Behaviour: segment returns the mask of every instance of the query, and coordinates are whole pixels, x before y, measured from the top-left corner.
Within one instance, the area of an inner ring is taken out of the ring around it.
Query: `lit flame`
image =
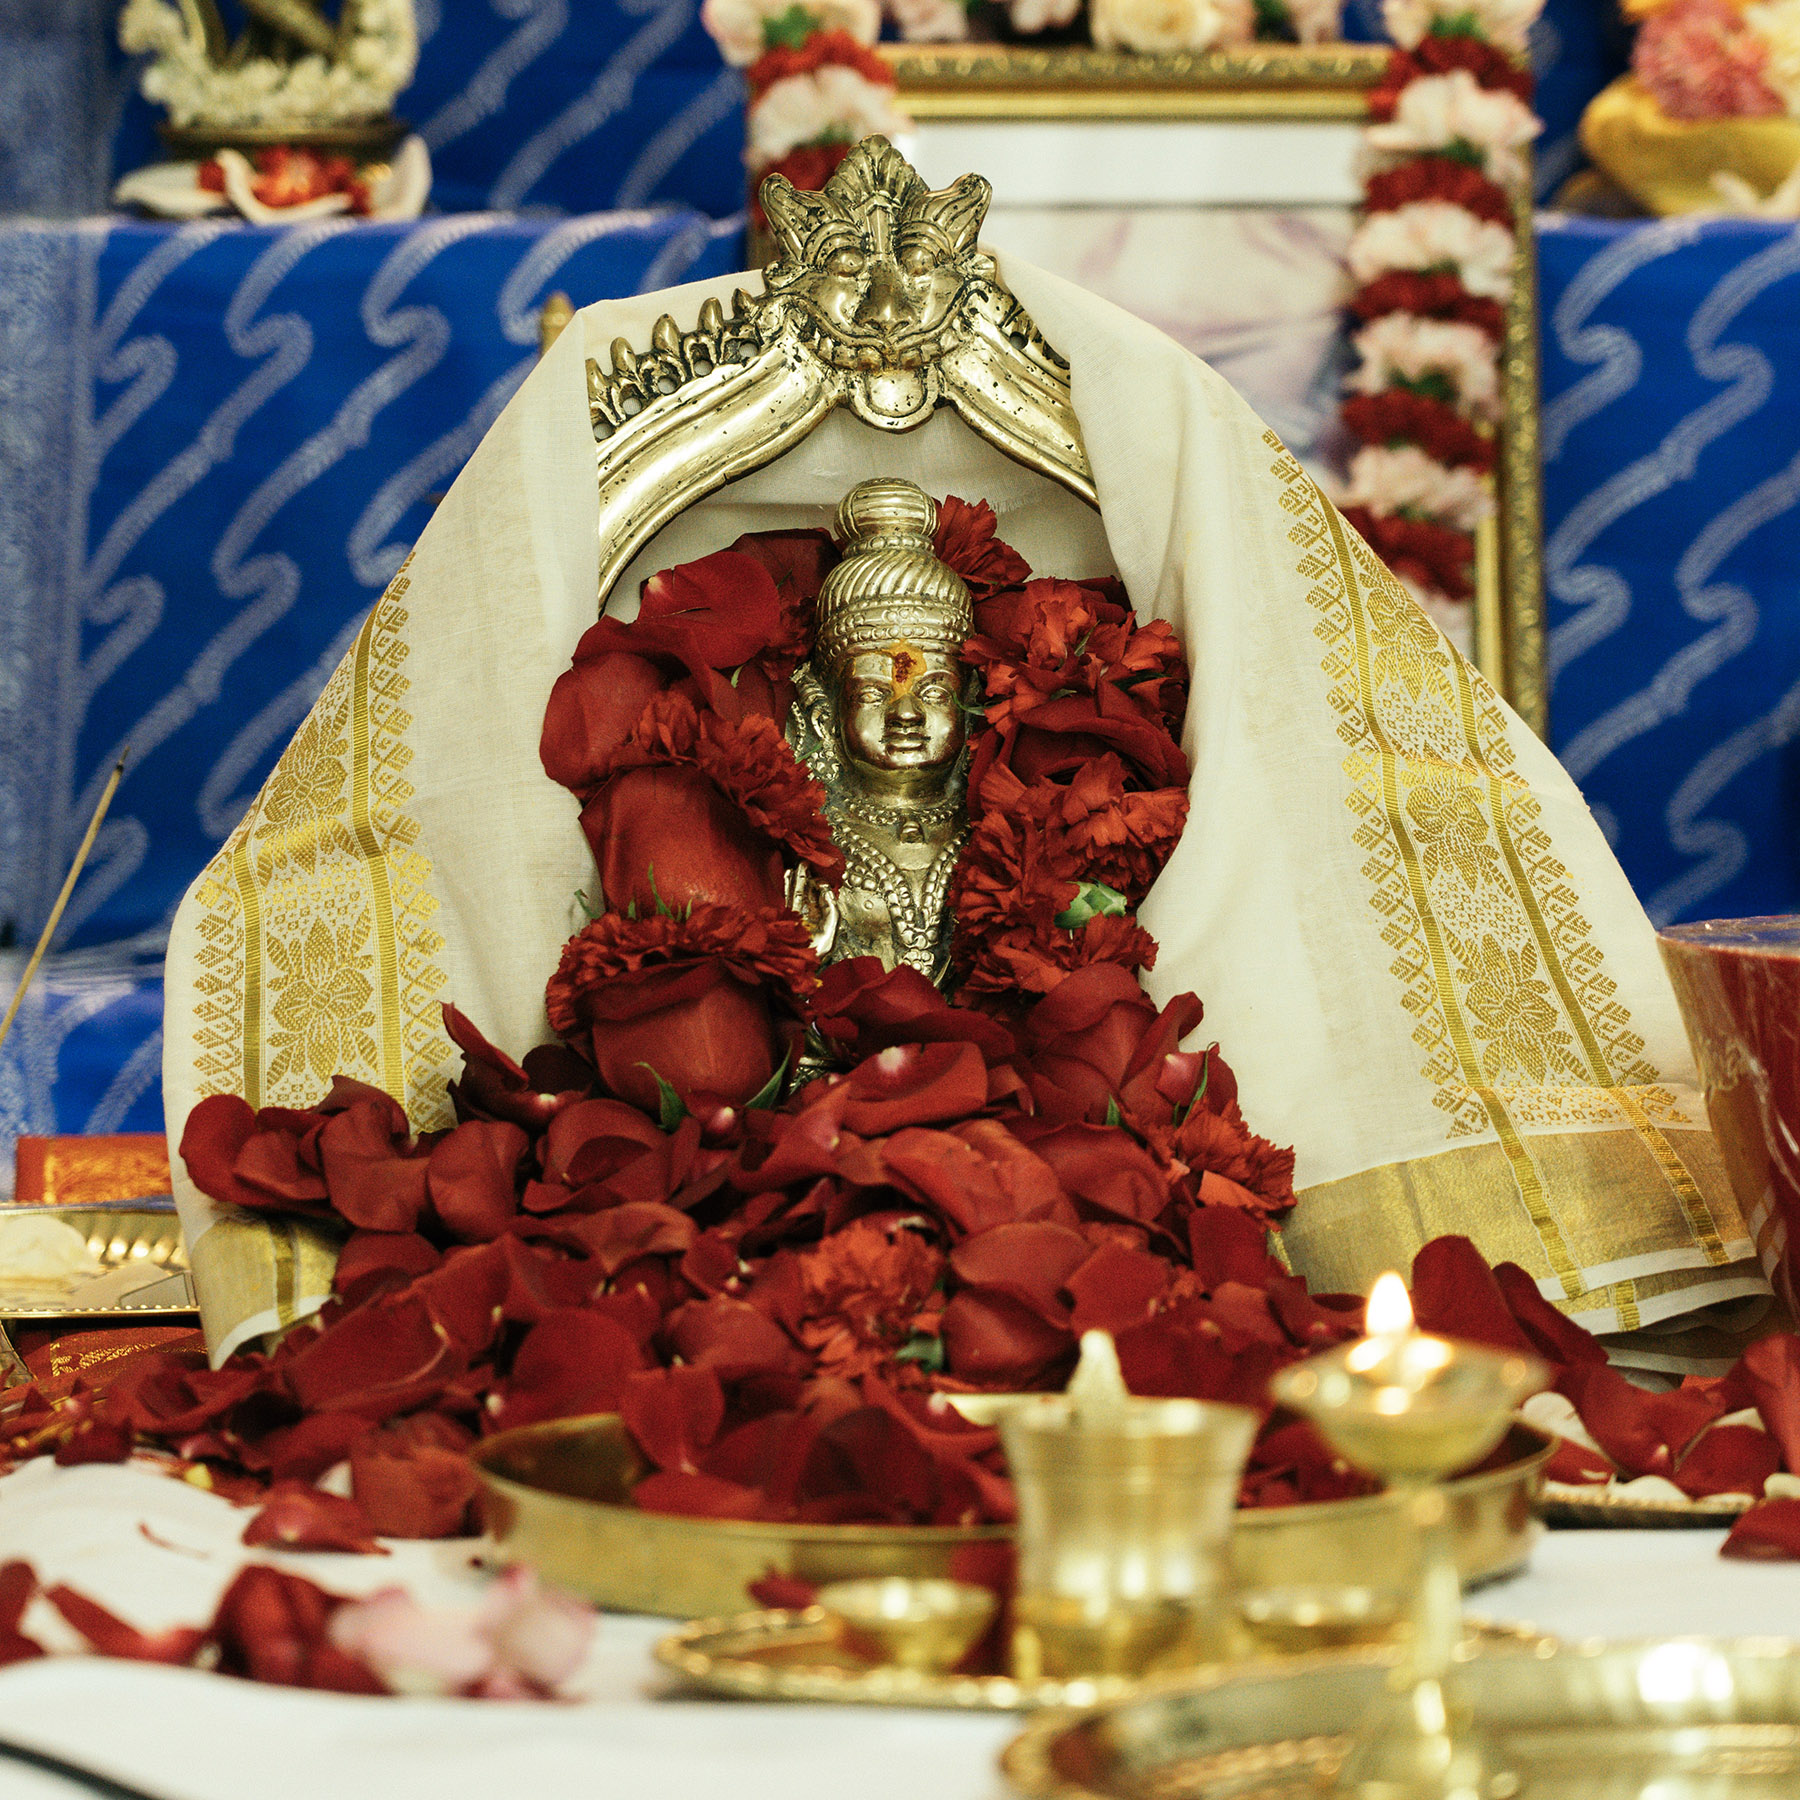
[[[1413,1329],[1414,1317],[1406,1287],[1398,1274],[1390,1272],[1379,1277],[1370,1294],[1365,1315],[1365,1331],[1369,1337],[1403,1337]]]

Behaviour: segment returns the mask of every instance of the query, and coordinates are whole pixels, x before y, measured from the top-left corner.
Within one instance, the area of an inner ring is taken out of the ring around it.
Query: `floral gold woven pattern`
[[[427,888],[432,868],[407,807],[410,715],[404,709],[408,572],[401,568],[245,818],[215,858],[200,886],[196,1062],[205,1093],[239,1093],[253,1105],[308,1105],[343,1071],[387,1090],[420,1126],[440,1124],[449,1054],[435,1005],[444,977],[434,959],[444,943],[430,922],[438,904]]]

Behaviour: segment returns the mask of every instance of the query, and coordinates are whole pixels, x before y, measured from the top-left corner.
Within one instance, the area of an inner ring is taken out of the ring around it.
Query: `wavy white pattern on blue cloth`
[[[223,224],[0,226],[0,585],[0,931],[27,944],[41,925],[112,762],[128,741],[132,763],[65,918],[58,948],[0,1059],[0,1171],[16,1132],[155,1127],[161,947],[169,916],[191,876],[235,823],[429,512],[535,358],[537,312],[553,287],[586,301],[660,288],[733,268],[740,225],[682,213],[633,212],[539,221],[473,213],[390,227],[325,220],[283,231]]]
[[[1640,224],[1550,219],[1539,235],[1544,304],[1546,572],[1550,598],[1553,742],[1595,809],[1655,920],[1800,910],[1800,751],[1800,367],[1800,232],[1790,226],[1692,219]]]

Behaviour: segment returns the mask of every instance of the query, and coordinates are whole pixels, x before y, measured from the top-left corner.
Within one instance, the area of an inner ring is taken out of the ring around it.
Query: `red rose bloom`
[[[659,1076],[691,1106],[697,1095],[738,1106],[765,1087],[786,1054],[790,1034],[775,1021],[769,989],[803,996],[817,981],[817,963],[803,924],[786,909],[696,905],[686,917],[657,916],[632,920],[612,914],[593,921],[568,943],[545,996],[551,1024],[563,1037],[585,1037],[602,1080],[611,1092],[655,1114],[660,1104]]]
[[[933,546],[934,554],[964,580],[977,601],[998,590],[1028,581],[1031,568],[1020,555],[996,535],[997,520],[992,508],[985,501],[971,504],[953,495],[938,502],[938,517]]]

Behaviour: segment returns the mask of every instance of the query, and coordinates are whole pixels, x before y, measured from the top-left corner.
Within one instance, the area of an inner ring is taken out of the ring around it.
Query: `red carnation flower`
[[[1347,428],[1366,442],[1381,445],[1415,443],[1445,465],[1465,465],[1484,472],[1492,467],[1494,456],[1494,439],[1478,430],[1449,404],[1433,397],[1396,387],[1374,394],[1355,394],[1346,399],[1340,412]]]
[[[997,518],[987,502],[969,503],[953,495],[938,503],[938,518],[933,547],[934,553],[966,582],[976,601],[1000,589],[1028,581],[1031,568],[1019,554],[996,536]]]
[[[1049,993],[1070,972],[1100,962],[1116,963],[1127,971],[1154,967],[1157,942],[1130,915],[1102,915],[1089,920],[1080,930],[1069,932],[1055,927],[1046,932],[1028,927],[1007,930],[970,945],[963,977],[964,990],[971,995],[1002,996]]]
[[[1473,595],[1472,570],[1473,536],[1432,521],[1408,518],[1401,515],[1376,515],[1364,507],[1344,507],[1343,515],[1360,533],[1391,570],[1428,589],[1436,589],[1452,599],[1467,599]]]
[[[1356,291],[1348,304],[1361,319],[1368,320],[1395,312],[1469,323],[1484,331],[1497,342],[1504,338],[1505,310],[1497,300],[1470,295],[1456,275],[1448,271],[1422,272],[1392,269]]]
[[[1514,218],[1512,203],[1504,189],[1479,170],[1452,158],[1434,155],[1418,157],[1372,175],[1366,184],[1364,206],[1367,213],[1396,210],[1409,203],[1427,200],[1447,200],[1482,218],[1511,228]]]

